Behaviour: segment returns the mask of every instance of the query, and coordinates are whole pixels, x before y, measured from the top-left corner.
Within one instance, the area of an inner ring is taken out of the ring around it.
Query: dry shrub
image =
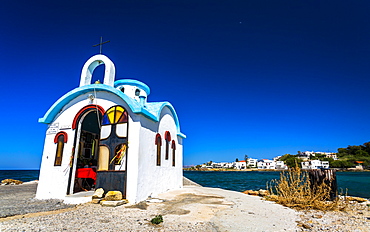
[[[335,198],[334,201],[328,201],[331,190],[331,187],[325,183],[321,184],[311,189],[309,177],[307,172],[303,172],[299,167],[296,167],[280,173],[280,180],[273,180],[268,184],[268,188],[273,195],[267,196],[266,199],[274,201],[282,205],[293,208],[302,209],[334,210],[343,210],[345,207],[345,202],[338,197]]]

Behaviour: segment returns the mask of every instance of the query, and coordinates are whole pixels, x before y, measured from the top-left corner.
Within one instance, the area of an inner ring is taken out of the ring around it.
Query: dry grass
[[[311,190],[309,177],[307,172],[302,172],[301,168],[295,167],[297,168],[292,168],[285,172],[281,172],[280,176],[280,180],[274,180],[269,183],[268,188],[273,195],[266,196],[266,199],[274,201],[280,204],[288,207],[300,209],[304,209],[331,210],[345,210],[346,202],[338,197],[335,198],[334,201],[329,201],[329,195],[331,191],[331,187],[324,183],[318,186]]]

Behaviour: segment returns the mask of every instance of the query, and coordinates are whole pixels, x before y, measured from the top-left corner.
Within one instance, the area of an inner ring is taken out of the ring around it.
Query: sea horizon
[[[183,170],[183,176],[205,187],[220,188],[240,192],[247,190],[253,190],[266,189],[266,184],[272,180],[280,178],[280,172],[276,171],[232,171],[234,172],[226,171],[187,171]],[[352,196],[362,197],[370,199],[370,192],[367,191],[370,189],[370,172],[366,171],[354,171],[346,172],[338,171],[336,174],[339,194],[346,194]],[[39,169],[9,169],[5,170],[0,170],[0,180],[7,179],[14,179],[27,182],[39,179]]]

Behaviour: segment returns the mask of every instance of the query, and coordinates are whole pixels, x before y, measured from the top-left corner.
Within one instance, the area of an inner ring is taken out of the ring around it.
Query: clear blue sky
[[[103,53],[115,63],[117,72],[116,79],[127,78],[140,80],[150,86],[151,92],[148,101],[171,101],[179,116],[182,132],[187,135],[184,145],[184,165],[198,164],[210,161],[233,161],[246,155],[256,158],[270,158],[287,153],[293,154],[306,150],[335,152],[337,148],[361,144],[370,141],[370,77],[370,1],[302,1],[248,0],[232,1],[204,0],[91,1],[2,1],[0,9],[0,74],[2,85],[0,101],[2,108],[0,142],[0,169],[39,169],[46,126],[37,122],[56,100],[79,85],[80,72],[85,61],[100,50],[91,46],[99,42],[100,36],[111,42],[103,46]]]

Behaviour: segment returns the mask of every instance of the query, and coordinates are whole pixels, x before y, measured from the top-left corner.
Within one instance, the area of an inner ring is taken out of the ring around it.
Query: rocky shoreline
[[[116,207],[102,207],[101,205],[88,203],[80,205],[66,205],[57,200],[40,201],[34,199],[37,183],[8,186],[0,186],[0,211],[2,215],[0,219],[0,231],[59,231],[63,230],[72,231],[369,231],[370,223],[369,202],[352,202],[346,211],[327,212],[310,210],[304,211],[298,211],[264,200],[260,197],[221,189],[200,187],[195,183],[187,180],[183,189],[171,191],[157,196],[163,201],[142,202],[138,204],[129,204]],[[158,225],[151,224],[150,220],[161,214],[164,221]]]

